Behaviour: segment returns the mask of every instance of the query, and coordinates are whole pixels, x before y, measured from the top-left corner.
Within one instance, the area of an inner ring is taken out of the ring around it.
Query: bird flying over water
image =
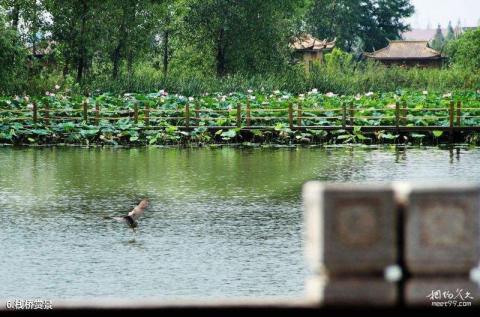
[[[115,219],[121,221],[125,221],[130,228],[135,232],[135,229],[138,225],[137,220],[143,215],[146,208],[148,207],[149,203],[147,199],[142,199],[142,200],[134,209],[129,212],[127,216],[119,217],[115,217]]]

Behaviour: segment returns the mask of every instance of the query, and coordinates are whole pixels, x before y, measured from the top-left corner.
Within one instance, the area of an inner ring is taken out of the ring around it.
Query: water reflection
[[[300,191],[303,182],[310,179],[346,182],[413,180],[451,181],[456,180],[479,180],[479,149],[392,148],[326,148],[256,149],[103,149],[50,148],[36,149],[0,148],[0,239],[3,243],[0,253],[0,264],[7,274],[0,274],[0,298],[152,297],[173,298],[277,295],[282,296],[301,296],[306,273],[302,250],[302,219]],[[123,215],[135,205],[138,199],[146,196],[152,201],[151,208],[140,221],[139,231],[135,237],[131,230],[110,218]]]

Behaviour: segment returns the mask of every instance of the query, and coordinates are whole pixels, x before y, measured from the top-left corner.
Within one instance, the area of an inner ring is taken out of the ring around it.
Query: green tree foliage
[[[185,18],[186,26],[186,36],[197,50],[211,57],[206,61],[212,63],[218,76],[223,76],[229,73],[240,71],[249,72],[257,72],[276,68],[286,63],[289,39],[293,34],[294,19],[298,17],[298,9],[304,4],[303,0],[280,1],[272,0],[257,1],[253,0],[238,1],[230,0],[191,0],[188,5],[188,10]]]
[[[47,7],[53,19],[51,30],[53,40],[58,43],[59,47],[64,59],[64,66],[63,70],[64,74],[75,72],[77,81],[81,82],[86,73],[91,69],[95,52],[100,49],[101,40],[104,26],[102,23],[104,14],[107,8],[103,2],[92,0],[49,0]]]
[[[445,38],[442,31],[441,26],[442,25],[438,24],[435,35],[431,43],[431,47],[436,50],[441,51],[443,50],[445,43]]]
[[[145,0],[123,0],[106,2],[110,8],[108,18],[116,22],[109,24],[114,26],[106,30],[112,35],[103,45],[110,53],[112,65],[112,77],[117,80],[122,61],[126,61],[128,74],[131,75],[133,71],[133,65],[136,59],[140,58],[154,46],[154,39],[157,31],[157,26],[161,18],[162,9],[155,1]]]
[[[385,71],[375,65],[356,61],[353,52],[370,51],[386,46],[389,40],[397,39],[408,27],[404,20],[414,12],[410,0],[154,0],[0,0],[1,29],[0,66],[0,90],[21,93],[26,89],[31,92],[43,94],[57,85],[67,86],[76,92],[87,93],[98,90],[127,91],[145,91],[165,88],[190,93],[208,90],[212,91],[240,89],[245,90],[252,86],[299,91],[314,87],[337,91],[343,91],[364,85],[361,80],[366,79],[368,85],[387,85],[385,78],[391,79],[389,86],[404,75],[395,69]],[[297,34],[308,32],[319,38],[337,39],[337,46],[350,54],[335,49],[318,72],[309,76],[305,75],[302,65],[292,65],[291,41]],[[476,46],[467,50],[467,40],[453,40],[451,47],[457,65],[470,65],[466,54],[470,51],[475,52]],[[27,57],[47,46],[52,47],[52,52],[46,59]],[[458,86],[466,83],[459,75],[463,70],[455,69],[451,80]],[[412,83],[415,76],[423,76],[420,72],[412,71],[405,82]],[[455,28],[455,35],[461,33]]]
[[[175,42],[175,38],[181,33],[182,24],[181,24],[182,10],[184,7],[181,2],[176,2],[171,0],[169,1],[164,1],[162,5],[159,8],[159,13],[161,18],[161,22],[158,28],[158,33],[155,39],[159,45],[161,58],[161,62],[157,62],[157,68],[161,68],[164,76],[167,76],[172,55],[174,51],[173,44]]]
[[[447,34],[445,40],[447,42],[448,42],[455,39],[456,37],[455,32],[452,25],[451,21],[450,20],[448,26],[447,30]]]
[[[7,9],[7,20],[11,28],[17,31],[21,39],[30,49],[33,54],[36,54],[38,50],[45,46],[43,39],[45,38],[45,34],[49,25],[48,16],[44,1],[14,0],[0,0],[0,6]]]
[[[462,35],[456,40],[452,41],[448,46],[448,51],[452,61],[458,67],[465,68],[471,70],[480,70],[480,28],[475,30],[471,30],[466,32]]]
[[[121,70],[121,66],[125,63],[129,75],[133,72],[134,62],[153,47],[156,28],[160,19],[159,1],[139,0],[121,0],[117,1],[111,0],[102,1],[86,0],[50,0],[48,8],[53,20],[51,29],[53,40],[61,45],[60,49],[64,57],[64,73],[76,72],[77,81],[81,81],[83,77],[94,71],[105,72],[105,68],[109,68],[113,78],[117,79]]]
[[[21,42],[16,30],[11,28],[6,25],[4,18],[0,14],[0,89],[0,93],[4,93],[12,89],[22,87],[22,80],[25,80],[26,70],[26,51]]]
[[[317,37],[330,39],[337,38],[337,46],[348,51],[363,49],[370,51],[384,47],[388,44],[388,40],[400,39],[400,34],[404,31],[408,30],[408,25],[404,22],[404,18],[411,16],[415,10],[408,0],[315,0],[306,18],[307,22],[307,29],[311,31]]]

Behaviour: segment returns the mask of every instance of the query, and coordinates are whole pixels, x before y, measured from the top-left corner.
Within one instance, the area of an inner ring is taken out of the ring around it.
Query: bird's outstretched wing
[[[123,217],[111,217],[109,218],[117,221],[120,222],[125,222],[125,217],[121,216]]]
[[[148,206],[148,200],[144,199],[133,209],[133,210],[129,212],[128,216],[129,216],[135,221],[142,215],[143,215],[145,210]]]

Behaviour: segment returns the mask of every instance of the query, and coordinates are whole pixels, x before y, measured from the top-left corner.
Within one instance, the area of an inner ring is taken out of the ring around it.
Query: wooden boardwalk
[[[51,108],[48,103],[44,103],[42,108],[35,103],[31,109],[0,109],[0,125],[13,122],[22,122],[25,127],[43,126],[47,127],[55,124],[69,122],[76,124],[86,124],[100,126],[102,121],[115,124],[120,122],[133,124],[140,130],[159,130],[171,126],[175,127],[180,130],[192,130],[200,127],[213,131],[229,129],[237,129],[241,131],[256,130],[272,130],[289,129],[293,131],[319,130],[330,131],[342,130],[349,131],[360,128],[362,132],[377,132],[381,131],[402,133],[439,131],[452,133],[471,132],[480,131],[480,104],[476,107],[464,108],[461,102],[450,102],[449,107],[425,108],[419,109],[408,107],[406,103],[397,102],[394,109],[390,108],[370,108],[356,106],[352,103],[344,103],[338,108],[333,109],[313,108],[303,108],[301,104],[290,104],[285,108],[252,108],[247,100],[246,104],[239,103],[232,109],[217,109],[201,108],[199,104],[189,104],[173,109],[153,108],[147,103],[136,102],[131,108],[121,109],[101,109],[98,103],[92,106],[85,102],[76,109]],[[425,124],[426,121],[435,122],[435,125]]]

